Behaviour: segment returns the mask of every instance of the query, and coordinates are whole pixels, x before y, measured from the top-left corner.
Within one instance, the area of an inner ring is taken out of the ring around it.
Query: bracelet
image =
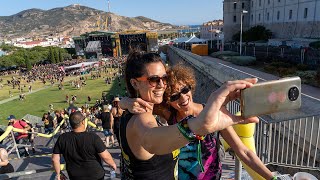
[[[201,136],[197,135],[190,130],[188,124],[188,120],[195,117],[191,116],[193,115],[190,115],[180,121],[177,126],[177,127],[183,136],[190,142],[195,142],[197,140],[201,140],[199,141],[203,140],[205,136]]]
[[[277,180],[278,179],[277,176],[274,176],[270,179],[273,180]]]
[[[188,120],[195,117],[191,116],[193,115],[190,115],[180,121],[177,126],[182,135],[191,143],[197,142],[197,160],[200,166],[201,171],[204,172],[204,167],[202,161],[201,143],[200,141],[204,140],[205,136],[201,136],[197,135],[191,131],[188,125]]]

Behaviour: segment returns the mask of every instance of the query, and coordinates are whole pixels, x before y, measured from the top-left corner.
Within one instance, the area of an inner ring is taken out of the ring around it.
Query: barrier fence
[[[27,144],[17,144],[15,139],[14,132],[32,134],[38,137],[49,138],[50,138],[49,143],[48,141],[47,145],[52,141],[54,141],[54,138],[55,136],[59,131],[62,125],[65,123],[66,119],[63,119],[59,124],[54,130],[52,133],[48,134],[46,134],[38,132],[32,132],[21,129],[15,128],[12,126],[7,126],[4,132],[0,137],[0,141],[3,141],[5,138],[10,137],[9,141],[6,146],[6,150],[8,150],[8,154],[12,153],[12,151],[15,151],[17,154],[18,158],[20,158],[20,153],[19,155],[18,148],[21,147],[30,147],[33,145]],[[99,127],[87,119],[86,119],[88,126],[97,130],[98,131],[103,131],[103,129]]]
[[[274,47],[272,46],[259,46],[247,45],[243,45],[243,48],[242,55],[250,56],[254,56],[258,58],[262,58],[263,59],[267,57],[274,58],[284,58],[292,62],[297,63],[305,64],[311,66],[320,65],[320,51],[316,49],[308,48],[291,48],[287,46]],[[225,46],[225,50],[228,51],[232,51],[239,52],[239,45],[229,44]]]
[[[49,142],[54,139],[55,136],[59,131],[61,127],[65,122],[68,118],[64,118],[54,130],[51,134],[46,134],[38,132],[31,132],[20,129],[15,128],[12,126],[7,126],[5,131],[0,137],[0,141],[2,141],[6,138],[11,138],[10,142],[9,143],[6,148],[7,150],[11,148],[8,152],[8,154],[15,150],[17,154],[18,158],[20,158],[20,156],[18,150],[19,147],[29,147],[32,145],[22,144],[17,144],[14,137],[14,132],[24,133],[33,134],[38,137],[49,138],[50,138]],[[47,171],[51,171],[53,172],[55,171],[51,168],[44,168],[44,169],[20,171],[11,173],[4,174],[0,174],[0,179],[9,179],[18,177],[28,175],[34,174]],[[100,127],[99,127],[90,121],[86,118],[85,120],[87,121],[88,127],[90,127],[96,130],[97,131],[102,131],[104,130]],[[61,171],[65,170],[66,169],[65,164],[61,164],[60,167]]]

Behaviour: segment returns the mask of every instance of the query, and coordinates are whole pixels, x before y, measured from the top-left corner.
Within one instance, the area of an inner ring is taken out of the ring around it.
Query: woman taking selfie
[[[228,112],[224,106],[228,102],[238,97],[238,90],[250,87],[256,82],[256,79],[252,79],[232,81],[228,82],[216,91],[211,94],[203,110],[195,117],[186,117],[176,124],[169,126],[161,126],[160,122],[156,120],[152,113],[153,109],[153,104],[160,104],[163,100],[163,95],[167,87],[168,79],[165,67],[159,55],[153,53],[143,54],[140,52],[131,52],[128,57],[125,69],[125,78],[128,92],[131,98],[140,98],[150,104],[150,108],[143,113],[134,115],[130,113],[125,114],[121,120],[120,129],[120,137],[123,162],[122,175],[122,179],[177,179],[176,159],[177,153],[171,153],[191,142],[201,140],[204,135],[209,134],[224,129],[229,126],[239,123],[244,123],[259,122],[257,117],[245,119],[233,115]]]
[[[246,164],[266,179],[272,179],[272,174],[261,161],[258,156],[244,145],[232,127],[231,126],[218,132],[210,133],[205,136],[203,141],[200,141],[202,155],[201,159],[197,159],[198,151],[197,153],[198,142],[190,142],[187,146],[180,148],[178,173],[179,175],[179,179],[200,179],[204,180],[209,179],[214,179],[218,180],[221,178],[222,168],[221,159],[219,155],[219,152],[221,144],[219,138],[220,133],[224,139],[231,147],[239,158]],[[162,110],[161,115],[167,119],[169,125],[175,124],[180,122],[180,120],[190,116],[198,116],[203,109],[205,105],[193,102],[193,95],[196,85],[196,80],[192,69],[188,67],[180,65],[177,65],[168,71],[168,84],[164,96],[164,101],[167,108],[156,108]]]

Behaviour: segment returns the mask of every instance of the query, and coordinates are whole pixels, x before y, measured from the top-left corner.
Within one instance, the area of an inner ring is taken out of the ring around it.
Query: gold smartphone
[[[301,81],[300,77],[289,77],[291,78],[286,78],[258,83],[254,85],[250,88],[247,88],[241,91],[241,96],[240,100],[241,106],[241,117],[245,118],[278,112],[288,110],[296,109],[300,108],[301,104]]]

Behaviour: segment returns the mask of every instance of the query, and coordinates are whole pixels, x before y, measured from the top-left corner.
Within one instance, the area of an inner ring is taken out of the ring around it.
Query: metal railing
[[[17,144],[15,139],[14,132],[24,133],[33,134],[37,137],[49,138],[50,139],[47,144],[46,146],[52,141],[54,142],[55,135],[58,134],[61,129],[61,127],[65,122],[69,118],[63,119],[54,130],[53,132],[49,134],[45,134],[38,132],[32,132],[26,131],[22,129],[15,128],[11,125],[4,128],[6,128],[4,132],[0,137],[0,141],[2,141],[8,137],[9,137],[7,142],[5,143],[6,145],[6,150],[8,150],[8,154],[9,154],[13,151],[16,151],[18,158],[20,158],[20,156],[18,152],[18,148],[21,147],[29,147],[32,145],[26,144]],[[99,127],[87,119],[86,120],[87,122],[89,127],[91,128],[90,131],[96,130],[97,131],[102,131],[104,130],[100,127]]]
[[[260,117],[260,122],[256,125],[255,134],[255,142],[257,154],[265,164],[275,165],[284,167],[314,170],[320,171],[320,131],[319,133],[320,125],[320,115],[316,116],[311,116],[303,118],[288,120],[277,122],[268,122]],[[238,102],[234,101],[227,105],[227,109],[234,114],[240,111],[240,106]]]

